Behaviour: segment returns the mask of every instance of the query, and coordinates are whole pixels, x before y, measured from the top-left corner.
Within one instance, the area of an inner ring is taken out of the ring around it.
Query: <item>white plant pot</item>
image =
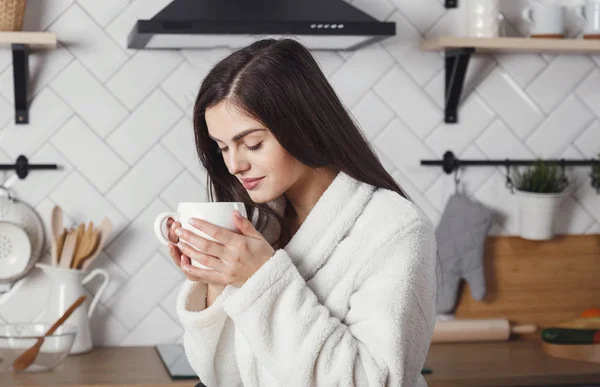
[[[519,210],[519,214],[520,236],[525,239],[532,240],[551,240],[554,236],[554,219],[559,209],[562,198],[566,192],[556,193],[537,193],[515,190],[516,195],[518,196]]]

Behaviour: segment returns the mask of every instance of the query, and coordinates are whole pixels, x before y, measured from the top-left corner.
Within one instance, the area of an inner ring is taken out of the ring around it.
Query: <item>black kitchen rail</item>
[[[538,160],[528,159],[504,159],[488,160],[460,159],[456,157],[452,151],[446,151],[442,160],[421,160],[421,165],[430,166],[442,166],[443,170],[448,174],[458,171],[460,167],[469,166],[505,166],[507,169],[507,184],[510,182],[509,171],[510,166],[526,166],[535,164]],[[591,183],[592,187],[600,194],[600,181],[597,180],[597,176],[594,172],[593,167],[600,168],[600,159],[545,159],[542,161],[546,164],[562,166],[564,174],[564,167],[569,166],[590,166],[592,170],[590,173]]]
[[[57,164],[29,164],[28,158],[23,155],[19,155],[17,159],[15,164],[0,164],[0,170],[15,170],[17,175],[21,179],[26,178],[30,170],[55,170],[60,168]]]
[[[458,159],[452,151],[446,151],[442,160],[421,160],[421,165],[434,166],[442,166],[444,171],[448,174],[452,173],[456,169],[462,166],[522,166],[533,165],[537,160],[515,159],[481,160],[472,160]],[[543,159],[544,163],[551,164],[556,164],[562,166],[591,166],[595,164],[600,166],[600,159],[584,159],[580,160],[564,159]]]

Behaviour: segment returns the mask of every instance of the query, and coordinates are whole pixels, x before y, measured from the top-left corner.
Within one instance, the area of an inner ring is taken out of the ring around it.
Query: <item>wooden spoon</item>
[[[81,270],[86,271],[90,266],[93,261],[101,252],[112,230],[112,223],[108,217],[105,217],[101,223],[99,227],[99,231],[98,240],[97,244],[91,255],[86,258],[81,266]]]
[[[88,227],[84,234],[83,238],[76,252],[72,263],[71,268],[76,269],[80,269],[83,261],[92,254],[96,244],[97,236],[98,231],[93,228],[93,222],[89,222]]]
[[[44,337],[51,335],[59,327],[66,321],[75,310],[78,307],[85,301],[86,297],[87,296],[83,295],[77,299],[65,312],[51,327],[45,334],[44,336],[38,338],[37,342],[30,348],[19,356],[13,363],[13,369],[16,371],[22,371],[29,367],[35,360],[44,341]]]
[[[61,236],[63,229],[63,222],[62,220],[63,216],[61,207],[55,206],[53,209],[51,217],[52,243],[52,263],[54,267],[58,266],[58,260],[60,255],[59,248],[59,239]]]
[[[73,257],[74,252],[77,244],[77,230],[71,230],[67,232],[66,237],[61,254],[59,263],[59,267],[63,268],[68,269],[70,268]]]

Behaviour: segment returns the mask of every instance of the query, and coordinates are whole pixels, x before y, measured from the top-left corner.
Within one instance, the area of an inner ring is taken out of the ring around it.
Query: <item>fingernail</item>
[[[196,222],[197,223],[195,219],[193,218],[191,218],[190,217],[189,222],[191,225],[196,226]]]
[[[234,210],[235,217],[236,215],[238,218],[242,218],[242,217],[241,213],[237,210]]]
[[[177,245],[181,251],[185,250],[185,246],[183,242],[178,242]]]
[[[189,266],[185,263],[182,264],[182,269],[188,272],[190,272],[190,270]]]
[[[182,228],[178,228],[175,230],[175,234],[179,236],[182,236],[183,232],[181,229]]]

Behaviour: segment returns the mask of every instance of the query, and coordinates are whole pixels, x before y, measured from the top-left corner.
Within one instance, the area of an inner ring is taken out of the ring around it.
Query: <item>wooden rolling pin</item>
[[[507,341],[510,337],[511,333],[522,334],[535,333],[537,328],[536,325],[517,325],[511,326],[510,322],[506,319],[500,318],[494,319],[467,319],[441,320],[436,322],[432,339],[432,343],[455,342],[472,342],[495,341]]]

